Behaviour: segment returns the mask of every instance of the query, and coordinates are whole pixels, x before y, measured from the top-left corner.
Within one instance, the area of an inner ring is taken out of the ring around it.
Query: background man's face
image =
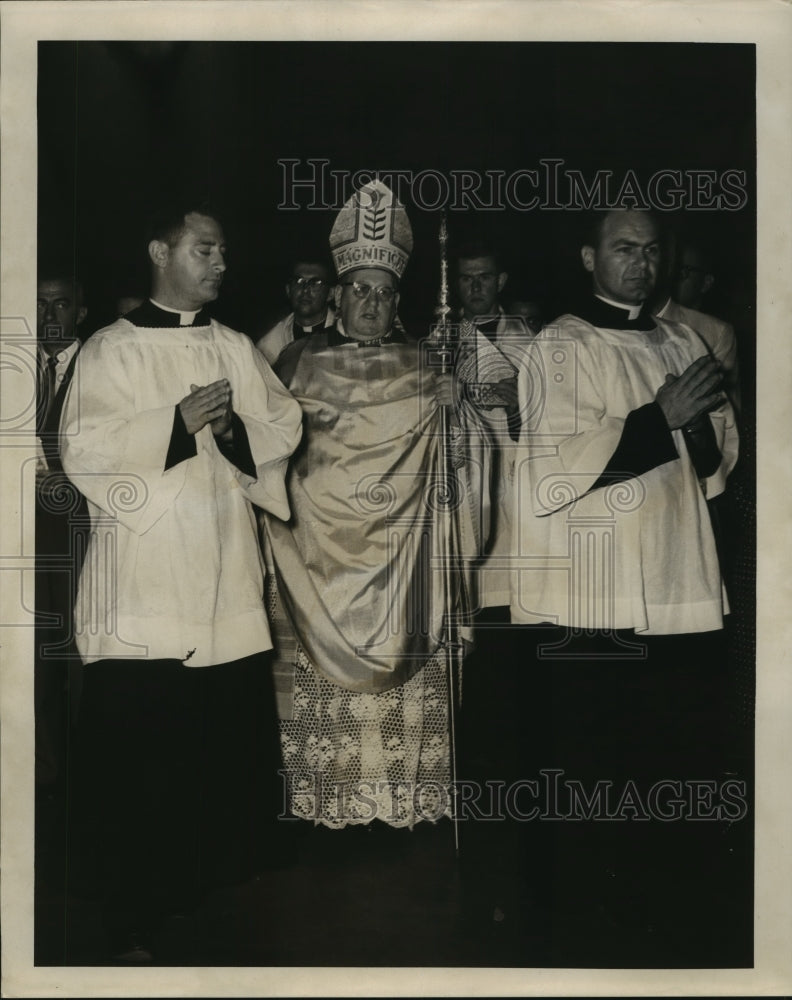
[[[659,237],[654,221],[646,213],[631,211],[609,213],[604,222],[598,247],[584,246],[581,252],[585,268],[592,273],[595,293],[625,305],[641,305],[654,289],[657,277],[660,254]]]
[[[457,288],[465,317],[471,319],[477,316],[487,316],[498,312],[498,296],[506,281],[507,275],[498,271],[496,261],[491,257],[482,257],[478,258],[460,259],[457,274]]]
[[[679,303],[685,306],[696,308],[701,304],[703,297],[713,284],[714,280],[713,276],[709,271],[700,253],[694,247],[685,247],[678,265],[673,298]]]
[[[37,336],[39,341],[45,344],[49,342],[62,344],[74,340],[76,328],[86,315],[86,309],[81,305],[79,293],[70,280],[60,279],[46,279],[38,282],[37,293]]]
[[[185,218],[185,229],[177,244],[169,249],[163,273],[163,279],[172,298],[171,302],[163,303],[177,308],[196,309],[217,298],[225,269],[224,255],[226,250],[223,233],[219,223],[214,218],[190,212]]]
[[[298,263],[294,268],[292,276],[286,287],[287,295],[296,319],[305,326],[321,322],[325,318],[328,299],[332,288],[330,277],[325,267],[318,263]]]
[[[393,319],[396,313],[399,297],[396,291],[397,285],[395,277],[388,271],[370,268],[357,270],[345,275],[336,288],[336,304],[340,311],[346,335],[357,340],[370,340],[382,337],[390,331]],[[386,287],[392,289],[395,293],[390,303],[381,300],[373,290],[378,287]],[[358,298],[351,283],[369,286],[369,294],[364,298]]]
[[[542,310],[538,303],[530,300],[513,300],[509,306],[509,313],[523,318],[530,331],[534,334],[539,333],[543,328],[543,321]]]

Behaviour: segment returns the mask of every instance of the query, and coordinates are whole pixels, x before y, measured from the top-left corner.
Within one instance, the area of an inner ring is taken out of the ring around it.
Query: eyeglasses
[[[328,284],[325,280],[318,277],[309,277],[309,278],[300,276],[291,278],[291,283],[301,289],[316,290]]]
[[[374,286],[361,282],[353,281],[341,283],[346,287],[351,287],[355,296],[359,299],[364,300],[373,292],[379,300],[387,304],[392,302],[396,294],[396,290],[389,286]]]

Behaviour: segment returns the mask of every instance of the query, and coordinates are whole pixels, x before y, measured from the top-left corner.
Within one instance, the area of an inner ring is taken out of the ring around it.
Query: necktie
[[[36,432],[40,437],[45,429],[50,410],[55,396],[55,370],[57,363],[57,357],[53,356],[39,357],[36,414]]]

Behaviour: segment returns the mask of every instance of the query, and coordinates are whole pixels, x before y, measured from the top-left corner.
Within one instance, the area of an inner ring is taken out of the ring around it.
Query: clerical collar
[[[399,331],[393,328],[382,337],[364,341],[348,337],[343,330],[343,325],[340,315],[338,315],[334,326],[326,328],[326,332],[328,339],[328,347],[336,347],[346,345],[352,345],[360,347],[368,347],[391,343],[407,343],[406,337]]]
[[[151,298],[150,300],[153,305],[164,311],[178,314],[180,318],[179,325],[186,326],[192,326],[194,321],[200,310],[189,311],[174,309],[164,305]]]
[[[638,307],[631,307],[608,300],[601,296],[594,295],[572,311],[574,314],[594,326],[608,329],[646,331],[655,329],[656,323],[644,306]]]
[[[204,307],[197,312],[176,310],[168,308],[151,299],[122,317],[136,326],[147,328],[168,328],[208,326],[210,322],[209,312]]]
[[[309,336],[315,333],[319,333],[324,330],[326,325],[325,320],[322,320],[316,324],[306,326],[295,320],[293,324],[293,331],[294,339],[299,339],[303,337]]]
[[[628,314],[627,318],[631,321],[637,319],[643,307],[643,303],[638,305],[631,306],[611,300],[604,296],[596,294],[596,297],[607,304],[621,310],[626,310]]]

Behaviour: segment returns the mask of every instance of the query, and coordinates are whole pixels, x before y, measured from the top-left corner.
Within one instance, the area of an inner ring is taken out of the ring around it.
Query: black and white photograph
[[[686,4],[398,3],[387,7],[356,3],[4,4],[2,237],[3,683],[3,995],[603,995],[781,995],[792,986],[789,840],[788,478],[785,434],[791,365],[787,340],[792,96],[790,7],[767,2]]]

